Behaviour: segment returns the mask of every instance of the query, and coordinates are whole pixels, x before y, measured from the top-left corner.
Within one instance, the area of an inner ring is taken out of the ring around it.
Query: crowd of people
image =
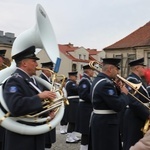
[[[149,138],[150,136],[149,130],[146,134],[143,134],[142,129],[149,118],[149,91],[146,83],[144,79],[145,66],[144,62],[144,58],[137,59],[129,62],[131,73],[123,82],[119,77],[120,63],[121,59],[117,58],[103,58],[102,71],[95,76],[95,69],[88,64],[83,66],[83,76],[78,80],[78,71],[68,72],[68,76],[65,80],[63,87],[64,97],[68,99],[70,105],[65,105],[64,115],[60,123],[60,134],[66,134],[66,144],[75,144],[80,142],[80,150],[150,150]],[[3,86],[3,95],[8,108],[13,117],[23,116],[34,112],[42,110],[42,99],[50,99],[52,100],[56,98],[56,93],[48,89],[39,83],[33,76],[36,75],[36,68],[38,65],[37,60],[40,60],[35,54],[35,47],[32,46],[11,57],[15,60],[17,68],[11,76]],[[24,135],[10,131],[1,127],[0,128],[0,148],[3,150],[50,150],[52,144],[56,142],[56,130],[55,128],[49,132],[38,135]],[[39,77],[52,84],[52,75],[50,71],[43,69]],[[4,63],[6,51],[0,50],[0,65],[2,71],[6,66]],[[51,62],[42,62],[41,67],[53,70],[54,64]],[[36,124],[27,122],[32,126],[36,126]],[[81,138],[76,135],[77,132],[81,134]],[[52,119],[53,117],[53,112],[49,112]],[[37,92],[37,87],[41,92]],[[137,89],[136,85],[140,85]],[[32,87],[31,81],[34,85]]]

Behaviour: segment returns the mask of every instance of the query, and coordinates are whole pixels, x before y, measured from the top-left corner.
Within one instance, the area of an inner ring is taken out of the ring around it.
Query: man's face
[[[22,64],[24,68],[24,69],[30,76],[35,75],[36,75],[36,68],[38,65],[36,60],[34,59],[25,59],[21,62],[24,64]]]
[[[93,69],[88,69],[88,72],[90,73],[88,73],[90,77],[93,77],[95,72],[94,71]]]
[[[1,67],[4,62],[4,59],[0,56],[0,65]]]
[[[78,80],[77,79],[77,75],[73,75],[69,77],[71,78],[70,79],[74,81]]]
[[[43,71],[43,72],[48,78],[52,76],[52,74],[49,70],[51,69],[47,68],[48,69]]]
[[[115,80],[117,75],[119,72],[119,70],[116,66],[112,65],[110,66],[111,74],[111,78]]]
[[[140,77],[143,77],[145,74],[145,66],[141,65],[138,65],[136,68],[138,72]]]

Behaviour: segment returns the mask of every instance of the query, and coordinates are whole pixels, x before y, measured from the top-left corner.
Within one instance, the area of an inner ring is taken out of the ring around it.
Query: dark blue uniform
[[[17,69],[14,74],[11,78],[9,78],[4,87],[4,91],[3,95],[9,110],[10,110],[12,116],[16,117],[25,115],[29,114],[33,112],[40,111],[42,110],[42,105],[41,100],[38,95],[37,97],[38,92],[29,84],[29,81],[31,81],[31,78],[23,71],[19,69]],[[5,141],[5,146],[4,150],[44,150],[45,146],[44,138],[44,134],[38,135],[23,135],[6,130]],[[36,124],[32,123],[33,127]],[[38,88],[41,89],[41,87]],[[27,123],[30,124],[32,124],[31,123]]]
[[[120,150],[121,148],[120,138],[119,131],[119,119],[117,113],[118,112],[119,112],[128,104],[128,100],[127,96],[123,93],[122,93],[118,96],[117,90],[112,81],[108,76],[103,73],[99,73],[97,77],[94,80],[92,84],[91,91],[92,100],[93,108],[93,114],[91,118],[90,131],[89,150]]]
[[[79,100],[78,89],[78,85],[76,84],[77,83],[71,80],[69,78],[66,82],[65,89],[66,87],[68,102],[69,100],[68,110],[69,114],[68,115],[68,122],[74,123],[76,122],[77,112]]]
[[[92,81],[88,75],[84,74],[81,79],[79,83],[78,90],[80,100],[78,108],[78,116],[77,125],[77,129],[76,129],[79,133],[88,135],[89,133],[89,122],[91,115],[91,113],[93,110],[91,101],[90,90],[92,82]]]
[[[130,103],[129,105],[125,111],[124,120],[124,124],[123,141],[124,143],[123,150],[129,150],[129,148],[133,145],[140,139],[143,137],[143,132],[142,134],[141,128],[143,128],[146,120],[148,119],[149,113],[148,109],[146,107],[131,96],[130,97]],[[138,83],[142,83],[142,85],[138,91],[147,97],[149,97],[148,92],[141,78],[136,75],[136,74],[133,73],[126,79],[133,83],[137,84]],[[149,101],[144,98],[144,97],[137,93],[136,92],[135,96],[144,103],[146,104],[144,105],[148,104]],[[132,94],[132,90],[130,87],[130,91]]]
[[[50,148],[51,147],[51,143],[55,143],[56,141],[56,129],[55,128],[53,129],[49,132],[45,134],[45,146],[46,148]],[[41,75],[40,73],[40,77],[50,83],[47,77],[42,73]]]

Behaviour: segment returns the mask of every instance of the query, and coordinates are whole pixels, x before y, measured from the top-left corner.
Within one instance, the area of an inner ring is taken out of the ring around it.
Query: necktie
[[[32,83],[35,83],[33,84],[37,86],[37,85],[36,81],[32,76],[31,79]]]

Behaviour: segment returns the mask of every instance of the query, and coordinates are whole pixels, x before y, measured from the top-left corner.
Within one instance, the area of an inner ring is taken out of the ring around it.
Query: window
[[[83,65],[82,64],[80,69],[82,70],[83,69]]]
[[[128,54],[128,63],[133,60],[135,60],[136,56],[135,58],[135,54]]]
[[[84,55],[84,60],[86,60],[86,55]]]
[[[77,65],[76,64],[72,64],[72,71],[76,71],[77,69]]]
[[[79,59],[81,59],[81,54],[79,54]]]
[[[150,52],[148,52],[147,55],[147,67],[150,67]]]
[[[127,56],[127,60],[126,64],[127,68],[127,75],[129,75],[130,71],[130,67],[128,65],[130,61],[135,60],[136,56],[135,54],[128,54]]]

